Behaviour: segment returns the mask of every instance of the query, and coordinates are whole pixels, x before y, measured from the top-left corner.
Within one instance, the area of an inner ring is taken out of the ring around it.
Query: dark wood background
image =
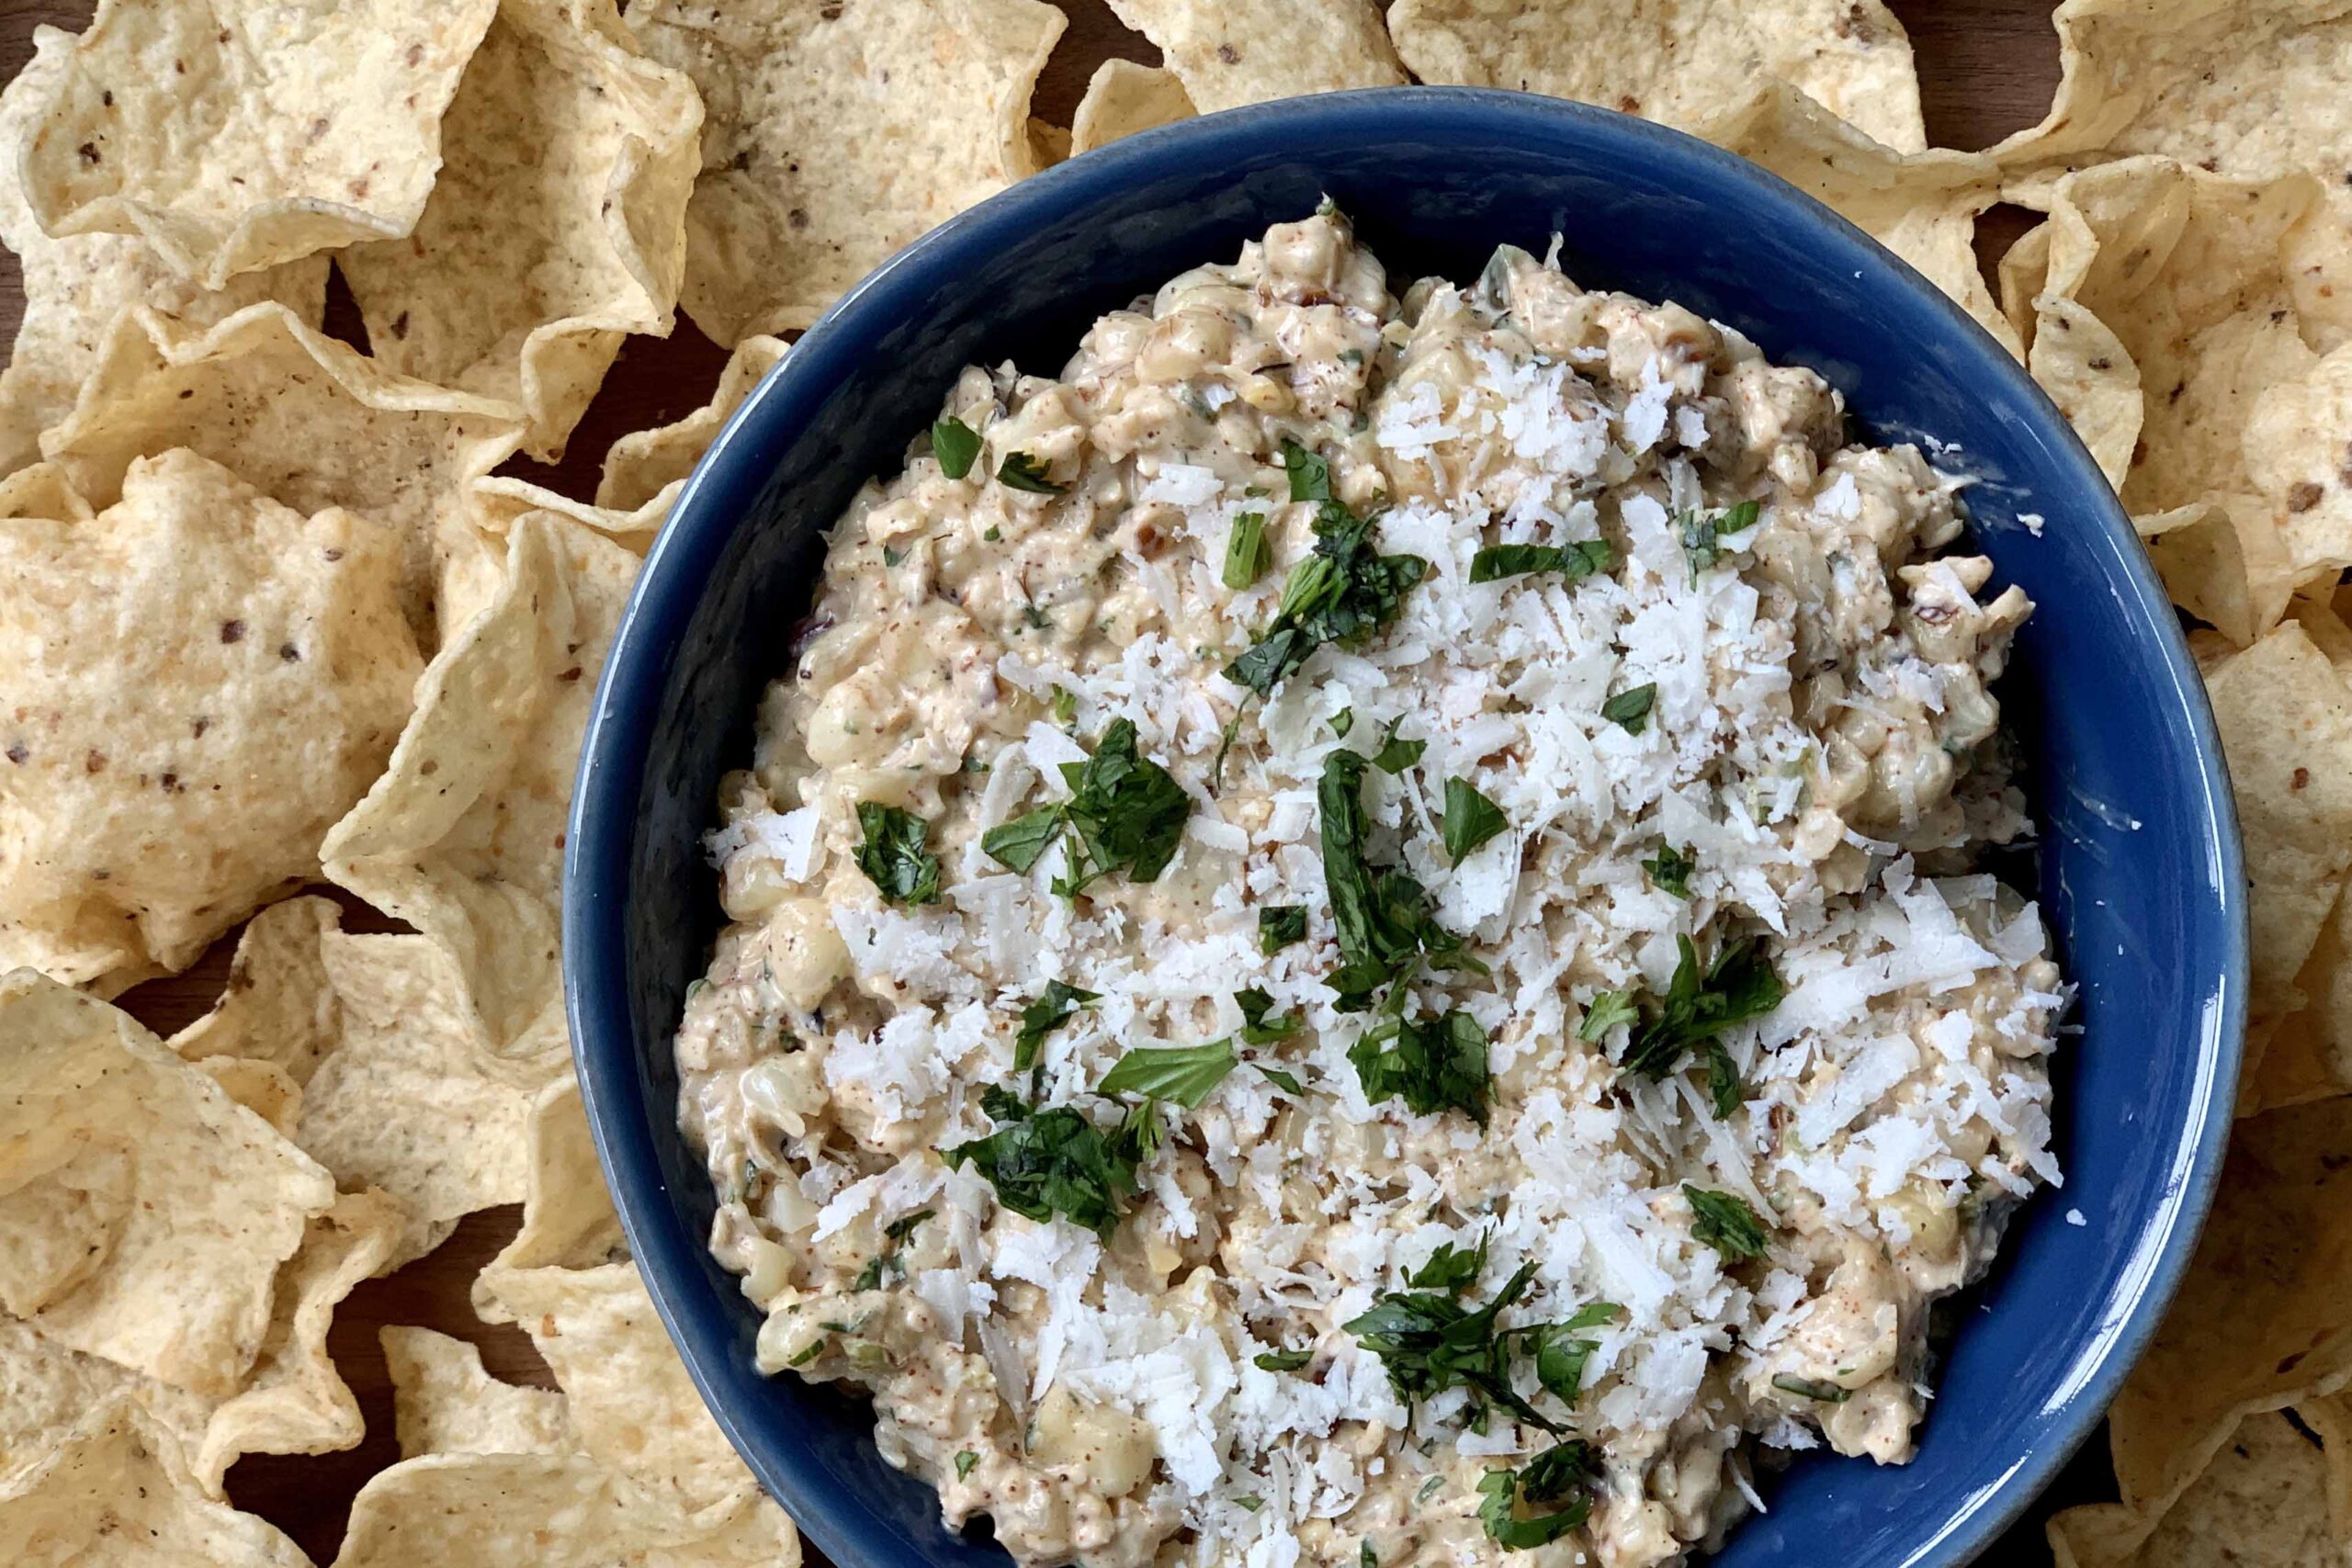
[[[492,1373],[514,1382],[553,1385],[529,1341],[519,1330],[480,1324],[469,1305],[472,1278],[514,1232],[520,1214],[512,1206],[474,1214],[433,1255],[356,1291],[337,1314],[329,1348],[367,1416],[368,1438],[355,1450],[320,1457],[247,1457],[226,1478],[232,1500],[279,1525],[321,1564],[336,1555],[351,1496],[372,1473],[395,1461],[390,1391],[376,1332],[381,1325],[421,1324],[477,1343]],[[1934,145],[1979,149],[2041,118],[2058,79],[2057,46],[2048,20],[2052,0],[1889,0],[1915,43],[1928,135]],[[517,459],[507,468],[579,499],[592,498],[606,446],[620,434],[675,420],[705,402],[726,356],[681,314],[671,338],[632,337],[555,467]],[[1071,23],[1047,66],[1034,104],[1037,117],[1066,126],[1096,65],[1116,54],[1157,63],[1159,51],[1118,23],[1101,0],[1059,0]],[[225,940],[191,970],[130,990],[120,1004],[159,1033],[169,1033],[209,1009],[224,982],[232,940]],[[2040,1520],[2054,1506],[2113,1495],[2103,1436],[2087,1446],[2042,1504],[1984,1560],[1995,1568],[2050,1562]],[[29,56],[31,30],[42,22],[78,31],[93,9],[89,0],[0,0],[0,78],[12,77]],[[1988,265],[2031,220],[2028,214],[1998,208],[1980,223],[1979,251]],[[12,343],[23,306],[14,258],[0,250],[0,338]],[[327,330],[364,345],[364,333],[338,277],[330,287]],[[345,897],[346,930],[401,930]]]

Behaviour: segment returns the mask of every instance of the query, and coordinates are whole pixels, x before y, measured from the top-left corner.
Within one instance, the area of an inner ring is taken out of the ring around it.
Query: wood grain
[[[336,1317],[329,1348],[356,1395],[368,1427],[366,1440],[352,1451],[318,1457],[249,1457],[229,1473],[232,1499],[279,1525],[322,1564],[334,1557],[353,1495],[370,1474],[395,1460],[389,1384],[376,1331],[384,1325],[423,1324],[480,1344],[492,1372],[513,1382],[551,1383],[526,1336],[475,1320],[469,1299],[474,1275],[513,1232],[519,1217],[511,1207],[471,1216],[434,1255],[355,1292]],[[1939,145],[1980,149],[2041,118],[2059,76],[2048,0],[1890,0],[1915,41],[1928,135]],[[682,317],[669,339],[631,338],[557,465],[514,461],[507,468],[582,500],[592,495],[605,448],[620,434],[676,419],[705,401],[726,355]],[[1066,126],[1092,71],[1114,54],[1156,62],[1159,51],[1119,24],[1101,0],[1061,0],[1072,24],[1046,66],[1034,106],[1038,117]],[[166,1034],[206,1010],[220,993],[232,944],[225,940],[187,973],[141,985],[122,1004],[151,1027]],[[2093,1441],[2049,1495],[1984,1561],[1998,1565],[2049,1563],[2040,1521],[2052,1506],[2114,1495],[2102,1441]],[[0,76],[12,76],[29,55],[31,31],[42,22],[78,30],[91,7],[74,0],[0,0]],[[14,260],[0,251],[0,334],[12,342],[23,308]],[[1989,264],[2030,220],[1996,209],[1981,226],[1980,250]],[[365,333],[338,279],[330,293],[328,330],[364,347]],[[401,929],[345,895],[345,929],[363,931]]]

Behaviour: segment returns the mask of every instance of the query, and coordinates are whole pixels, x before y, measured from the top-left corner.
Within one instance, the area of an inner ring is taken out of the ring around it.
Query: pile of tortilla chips
[[[1192,114],[1297,94],[1423,80],[1556,94],[1666,121],[1717,141],[1808,188],[1913,263],[2020,356],[2082,430],[2196,632],[2237,784],[2252,877],[2256,953],[2248,1074],[2224,1191],[2188,1290],[2113,1413],[2120,1501],[2058,1516],[2052,1546],[2075,1568],[2339,1561],[2352,1537],[2352,0],[2070,0],[2057,11],[2065,78],[2047,121],[1983,153],[1928,148],[1908,38],[1876,0],[1110,0],[1163,58],[1102,61],[1066,130],[1032,117],[1032,92],[1069,17],[1038,0],[103,0],[79,37],[48,28],[0,103],[0,240],[21,259],[26,307],[0,409],[0,1562],[243,1565],[307,1561],[274,1527],[227,1504],[222,1477],[241,1453],[318,1453],[358,1443],[361,1415],[324,1348],[334,1309],[359,1281],[428,1253],[476,1210],[521,1203],[522,1229],[475,1282],[475,1311],[532,1336],[560,1392],[496,1382],[469,1346],[424,1327],[386,1329],[401,1459],[359,1493],[338,1562],[791,1564],[799,1548],[694,1395],[620,1239],[573,1085],[558,984],[560,850],[586,707],[640,557],[699,455],[796,332],[899,245],[1048,163]],[[629,334],[668,334],[679,308],[734,355],[707,409],[613,443],[591,498],[502,473],[514,457],[559,459]],[[105,1000],[242,930],[227,989],[211,1013],[164,1041]],[[1979,214],[2004,199],[2046,214],[1984,284],[1973,249]],[[347,934],[325,883],[406,924],[397,934]],[[321,331],[331,268],[364,324],[347,342]]]

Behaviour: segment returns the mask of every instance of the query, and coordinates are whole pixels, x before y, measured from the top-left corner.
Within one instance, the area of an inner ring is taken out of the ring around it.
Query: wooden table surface
[[[423,1324],[478,1344],[492,1372],[513,1382],[553,1385],[546,1368],[519,1330],[480,1324],[469,1305],[471,1280],[514,1230],[520,1212],[512,1206],[472,1215],[434,1255],[356,1290],[337,1312],[329,1348],[364,1410],[368,1436],[356,1450],[320,1457],[246,1457],[227,1475],[232,1500],[277,1524],[321,1564],[334,1558],[351,1496],[371,1473],[396,1461],[390,1387],[376,1332],[381,1325]],[[1914,40],[1929,140],[1936,145],[1978,149],[2042,118],[2059,76],[2050,0],[1888,0]],[[505,468],[584,500],[593,494],[605,446],[621,433],[673,421],[706,401],[726,355],[681,315],[670,339],[631,338],[556,467],[516,459]],[[1117,22],[1101,0],[1059,0],[1072,23],[1047,65],[1034,105],[1038,117],[1066,126],[1089,78],[1102,60],[1119,54],[1156,63],[1159,52]],[[206,1010],[220,992],[234,939],[224,939],[194,969],[129,991],[120,1004],[159,1033],[168,1033]],[[2040,1521],[2052,1506],[2113,1495],[2103,1436],[2093,1440],[2030,1516],[1983,1560],[1993,1568],[2049,1563]],[[0,0],[0,80],[12,76],[30,54],[30,33],[42,22],[78,31],[91,12],[90,0]],[[2031,219],[1999,208],[1980,222],[1979,253],[1989,265]],[[22,305],[14,257],[0,250],[0,341],[13,341]],[[327,330],[365,346],[356,314],[337,276],[329,288]],[[345,928],[358,931],[404,930],[345,896]]]

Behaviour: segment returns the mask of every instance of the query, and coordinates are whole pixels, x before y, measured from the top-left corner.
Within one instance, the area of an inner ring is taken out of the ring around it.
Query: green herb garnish
[[[1312,1359],[1312,1351],[1308,1349],[1279,1349],[1256,1355],[1253,1359],[1254,1364],[1262,1370],[1279,1372],[1295,1371],[1306,1366]]]
[[[1487,1121],[1490,1085],[1486,1032],[1472,1016],[1457,1009],[1438,1017],[1408,1020],[1385,1009],[1380,1020],[1349,1048],[1348,1058],[1356,1068],[1367,1100],[1398,1098],[1416,1114],[1430,1114],[1448,1109],[1459,1109],[1483,1127]]]
[[[1294,502],[1324,502],[1331,499],[1329,467],[1328,460],[1286,437],[1281,444],[1280,452],[1289,484],[1290,499]]]
[[[1056,724],[1069,725],[1075,718],[1078,700],[1075,693],[1057,684],[1052,690],[1048,709]]]
[[[885,1250],[869,1260],[854,1281],[853,1290],[862,1292],[878,1289],[887,1276],[904,1277],[903,1244],[922,1224],[933,1217],[934,1210],[925,1208],[894,1220],[884,1230]]]
[[[1420,1268],[1408,1275],[1408,1284],[1415,1289],[1442,1291],[1456,1295],[1476,1283],[1486,1264],[1491,1233],[1483,1231],[1476,1247],[1462,1250],[1450,1242],[1442,1244]]]
[[[1105,1237],[1116,1226],[1128,1198],[1141,1190],[1136,1168],[1159,1145],[1157,1124],[1147,1105],[1130,1112],[1128,1122],[1108,1137],[1073,1106],[1034,1109],[997,1085],[982,1101],[992,1117],[1006,1123],[987,1136],[942,1150],[943,1156],[952,1169],[968,1162],[991,1183],[1001,1204],[1024,1217],[1046,1224],[1057,1213]]]
[[[1707,1062],[1709,1088],[1713,1109],[1718,1118],[1726,1120],[1736,1113],[1745,1096],[1745,1089],[1736,1066],[1726,1049],[1717,1040],[1708,1040],[1702,1048]]]
[[[1222,570],[1223,585],[1237,592],[1250,588],[1271,564],[1271,550],[1264,537],[1267,517],[1262,512],[1245,512],[1236,517],[1229,536]]]
[[[1692,852],[1687,848],[1679,850],[1670,843],[1661,842],[1657,855],[1641,863],[1655,886],[1675,897],[1688,900],[1690,896],[1689,881],[1697,865]]]
[[[1612,568],[1617,558],[1612,546],[1603,537],[1560,547],[1532,545],[1503,545],[1481,548],[1474,554],[1469,578],[1472,583],[1485,583],[1531,572],[1558,572],[1573,582]]]
[[[883,895],[886,901],[896,904],[921,905],[934,901],[939,896],[940,861],[925,850],[929,823],[902,807],[861,801],[856,812],[863,837],[854,852],[855,863]]]
[[[1058,494],[1068,491],[1069,485],[1054,483],[1050,479],[1048,467],[1045,461],[1027,452],[1017,451],[1007,454],[1001,463],[997,475],[998,481],[1010,489],[1032,493]]]
[[[1592,1499],[1579,1485],[1594,1470],[1590,1450],[1585,1442],[1572,1438],[1542,1451],[1517,1472],[1503,1468],[1487,1472],[1478,1484],[1479,1517],[1487,1536],[1508,1551],[1530,1550],[1550,1544],[1587,1522]],[[1531,1511],[1547,1505],[1558,1505],[1546,1513]]]
[[[1679,964],[1657,1015],[1636,1032],[1619,1065],[1622,1069],[1659,1080],[1679,1066],[1687,1050],[1708,1043],[1728,1027],[1766,1015],[1781,1004],[1785,988],[1751,938],[1724,942],[1702,974],[1690,938],[1678,935]]]
[[[1425,888],[1402,868],[1371,866],[1363,850],[1368,828],[1363,809],[1362,784],[1365,759],[1343,749],[1327,754],[1317,789],[1324,872],[1343,964],[1327,979],[1343,1011],[1368,1010],[1380,988],[1408,973],[1424,955],[1439,967],[1460,967],[1484,973],[1483,966],[1462,953],[1462,939],[1440,926],[1429,909]]]
[[[933,455],[946,478],[961,480],[968,474],[981,446],[981,437],[957,416],[949,415],[938,419],[932,427],[931,443]]]
[[[1290,1015],[1272,1013],[1272,998],[1261,988],[1250,987],[1235,994],[1235,999],[1246,1021],[1239,1035],[1243,1043],[1253,1045],[1269,1044],[1295,1033],[1300,1026],[1297,1019]]]
[[[1649,682],[1615,694],[1604,702],[1600,710],[1602,718],[1618,724],[1630,734],[1639,736],[1645,728],[1654,705],[1657,691],[1656,682]]]
[[[1069,871],[1053,884],[1055,893],[1071,897],[1103,875],[1122,869],[1137,883],[1155,880],[1174,854],[1190,812],[1190,799],[1162,766],[1138,754],[1135,724],[1124,717],[1113,722],[1085,763],[1062,763],[1063,777],[1074,792],[1071,800],[1024,814],[983,834],[982,850],[1017,873],[1029,871],[1067,824],[1072,834]]]
[[[1261,953],[1270,955],[1306,938],[1307,927],[1307,913],[1304,905],[1261,906],[1259,912],[1259,936]]]
[[[1306,1092],[1300,1080],[1292,1073],[1286,1070],[1269,1066],[1262,1063],[1251,1063],[1266,1079],[1295,1096],[1303,1096]]]
[[[1852,1391],[1837,1384],[1785,1374],[1773,1376],[1770,1382],[1773,1388],[1817,1402],[1837,1404],[1845,1404],[1851,1396]]]
[[[1426,739],[1403,740],[1398,735],[1403,720],[1401,716],[1391,721],[1383,734],[1381,746],[1372,758],[1373,765],[1393,776],[1400,775],[1406,770],[1417,764],[1425,753],[1428,743]]]
[[[1354,716],[1351,707],[1342,709],[1331,716],[1329,722],[1335,736],[1343,739],[1351,732],[1354,722]]]
[[[1231,1039],[1221,1039],[1193,1046],[1136,1048],[1126,1052],[1103,1077],[1098,1087],[1102,1093],[1137,1092],[1155,1100],[1181,1104],[1188,1110],[1197,1109],[1238,1063]]]
[[[1564,1323],[1544,1325],[1524,1332],[1534,1348],[1538,1382],[1565,1404],[1573,1404],[1580,1394],[1585,1366],[1590,1355],[1599,1348],[1598,1341],[1582,1337],[1581,1331],[1609,1324],[1624,1310],[1615,1303],[1603,1302],[1589,1304]]]
[[[1449,857],[1456,863],[1503,831],[1509,823],[1502,810],[1464,779],[1449,778],[1445,783],[1442,838]]]
[[[1589,1005],[1577,1031],[1577,1038],[1588,1043],[1598,1043],[1617,1024],[1630,1024],[1638,1021],[1638,1010],[1628,990],[1611,990],[1599,993]]]
[[[959,1481],[967,1479],[978,1461],[979,1456],[975,1450],[964,1450],[959,1451],[953,1457],[956,1476]]]
[[[1524,1263],[1487,1304],[1475,1309],[1464,1306],[1451,1291],[1387,1292],[1375,1298],[1371,1309],[1342,1325],[1367,1349],[1381,1358],[1396,1393],[1408,1402],[1420,1401],[1456,1387],[1468,1388],[1480,1402],[1502,1406],[1519,1418],[1550,1432],[1559,1427],[1513,1391],[1510,1372],[1515,1333],[1498,1328],[1499,1314],[1520,1297],[1535,1274],[1535,1263]]]
[[[1099,999],[1098,994],[1069,986],[1058,978],[1050,979],[1043,995],[1023,1006],[1015,1043],[1014,1070],[1026,1072],[1037,1064],[1042,1043],[1046,1034],[1080,1009]]]
[[[1724,551],[1724,541],[1754,526],[1760,514],[1760,502],[1746,500],[1721,513],[1706,516],[1691,512],[1677,513],[1674,518],[1690,569],[1691,585],[1695,587],[1700,573],[1717,565]]]
[[[1733,1194],[1706,1190],[1686,1183],[1681,1190],[1693,1213],[1693,1234],[1697,1240],[1717,1250],[1726,1260],[1735,1262],[1764,1256],[1769,1247],[1769,1234],[1760,1217],[1746,1201]]]

